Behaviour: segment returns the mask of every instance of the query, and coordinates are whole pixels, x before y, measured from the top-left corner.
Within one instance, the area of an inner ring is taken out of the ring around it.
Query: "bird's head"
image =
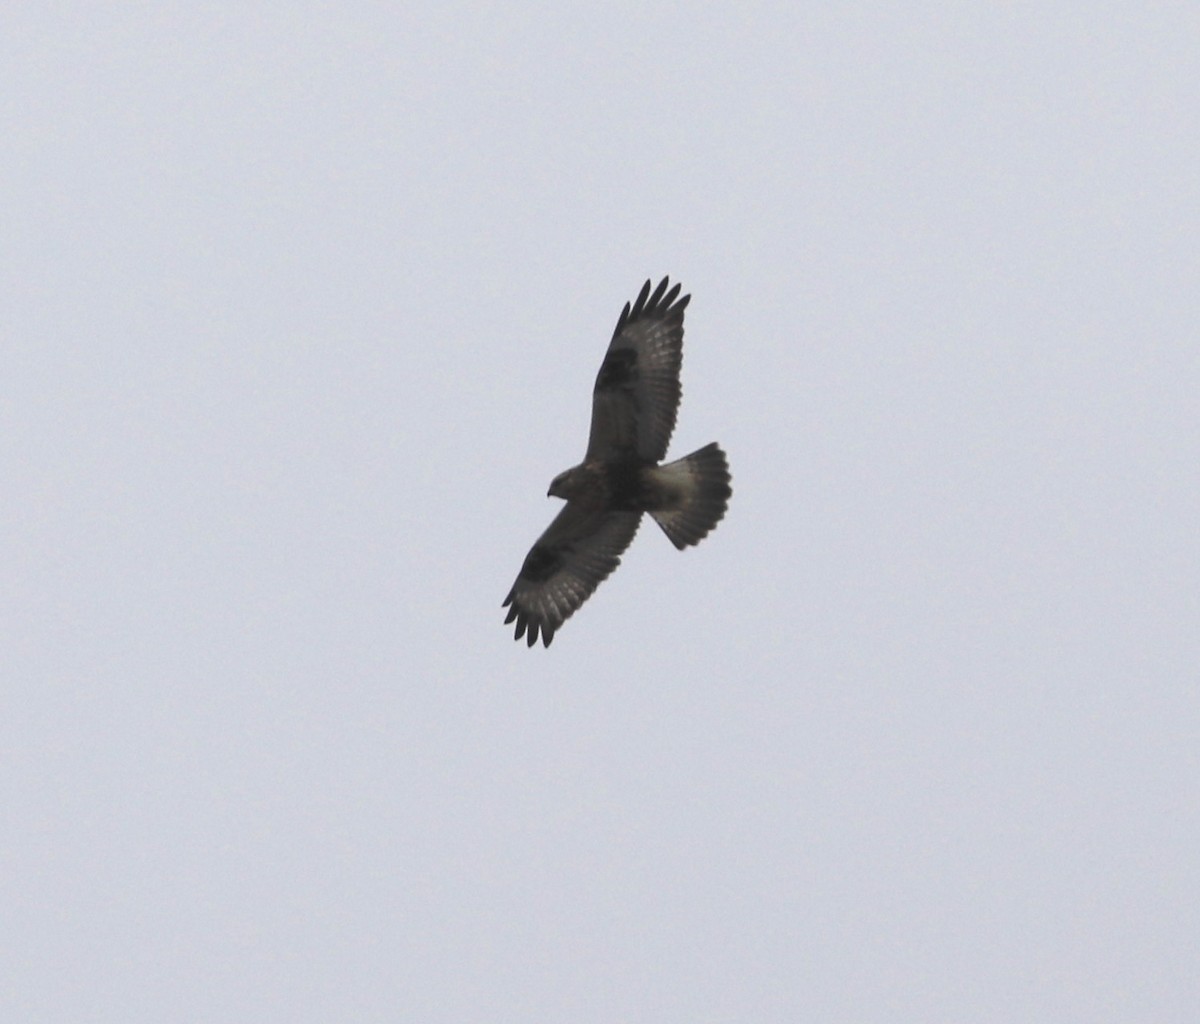
[[[579,471],[580,467],[574,467],[560,473],[552,480],[548,490],[548,496],[569,500],[574,497],[579,489],[580,477]]]

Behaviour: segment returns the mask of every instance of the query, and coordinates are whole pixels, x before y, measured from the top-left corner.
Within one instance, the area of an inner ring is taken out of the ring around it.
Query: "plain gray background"
[[[893,1021],[1192,1022],[1200,1017],[1200,659],[1199,544],[1200,20],[1191,4],[450,4],[420,15],[401,5],[8,5],[0,19],[0,559],[1,1015],[5,1021]],[[514,644],[500,605],[527,550],[559,506],[543,497],[550,478],[583,454],[594,374],[622,303],[665,273],[691,291],[676,456],[719,439],[735,474],[731,514],[702,546],[681,555],[647,522],[617,573],[544,651]]]

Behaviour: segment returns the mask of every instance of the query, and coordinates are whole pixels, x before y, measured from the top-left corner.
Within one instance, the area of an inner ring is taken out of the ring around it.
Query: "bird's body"
[[[540,635],[548,647],[556,630],[615,568],[637,530],[642,513],[650,513],[678,549],[698,543],[724,515],[731,492],[726,455],[715,442],[673,463],[661,464],[673,429],[681,391],[679,377],[682,356],[683,314],[691,296],[676,300],[681,286],[669,287],[665,277],[651,296],[648,280],[633,305],[625,305],[594,386],[591,432],[584,461],[553,478],[548,494],[568,502],[530,551],[504,604],[510,607],[506,622],[516,621],[516,637],[534,645]]]
[[[605,462],[598,460],[588,460],[556,476],[547,495],[577,503],[580,508],[651,512],[672,507],[682,498],[681,488],[655,464],[632,460]]]

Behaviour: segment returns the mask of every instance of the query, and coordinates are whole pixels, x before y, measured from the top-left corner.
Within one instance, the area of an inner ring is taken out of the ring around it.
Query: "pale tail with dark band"
[[[731,493],[729,468],[725,454],[715,441],[683,458],[656,468],[653,472],[655,483],[674,496],[669,507],[650,511],[653,517],[675,546],[680,549],[696,544],[712,530],[725,514]]]

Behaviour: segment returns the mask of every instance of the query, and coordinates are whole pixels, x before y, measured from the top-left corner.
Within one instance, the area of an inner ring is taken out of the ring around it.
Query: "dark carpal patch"
[[[637,366],[637,352],[631,348],[619,348],[611,351],[606,355],[599,372],[596,383],[596,390],[608,390],[626,387],[636,378]]]
[[[564,548],[554,551],[540,545],[535,545],[529,553],[522,568],[521,575],[524,579],[534,582],[542,582],[551,577],[562,564],[563,557],[570,549]]]

